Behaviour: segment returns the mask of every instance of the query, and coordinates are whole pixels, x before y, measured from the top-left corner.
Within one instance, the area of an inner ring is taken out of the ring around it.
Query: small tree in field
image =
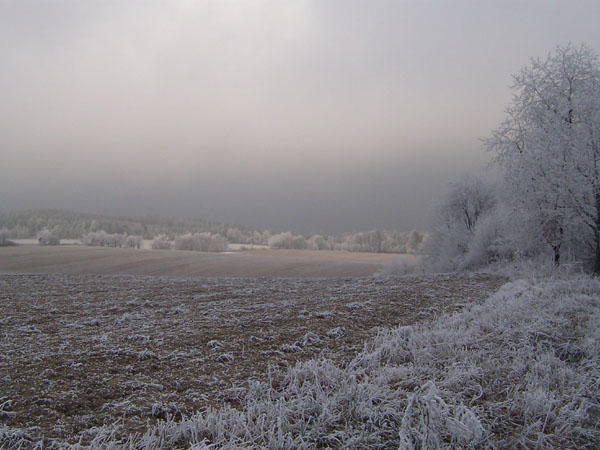
[[[56,230],[51,230],[45,227],[38,234],[38,241],[39,245],[47,246],[54,245],[60,245],[60,239]]]
[[[461,180],[450,184],[449,188],[437,209],[434,228],[429,238],[425,244],[425,253],[431,257],[431,269],[440,271],[455,270],[461,268],[479,222],[495,208],[497,201],[494,187],[478,178],[466,177]]]
[[[558,47],[544,59],[534,59],[514,77],[513,88],[515,95],[506,112],[506,119],[485,143],[487,149],[495,153],[495,160],[502,170],[507,189],[511,191],[516,210],[526,211],[529,216],[527,232],[539,234],[552,251],[554,262],[558,265],[567,250],[585,260],[592,260],[594,271],[600,274],[600,68],[597,55],[586,46],[576,47],[570,44],[564,47]]]

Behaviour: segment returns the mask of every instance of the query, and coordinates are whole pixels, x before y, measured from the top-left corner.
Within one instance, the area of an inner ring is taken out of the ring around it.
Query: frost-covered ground
[[[197,414],[181,421],[171,419],[152,427],[142,436],[131,436],[123,442],[116,436],[114,427],[101,430],[92,443],[91,448],[192,448],[196,449],[227,448],[309,449],[314,448],[425,449],[448,448],[600,448],[600,280],[581,276],[571,280],[520,281],[508,284],[484,303],[452,315],[445,315],[432,323],[402,327],[382,332],[348,365],[341,367],[330,359],[313,360],[299,364],[289,370],[281,384],[252,382],[240,410],[226,407]]]
[[[55,440],[95,449],[324,448],[600,448],[600,280],[584,276],[511,282],[482,302],[503,280],[488,275],[316,280],[230,279],[187,279],[99,276],[1,275],[0,364],[0,448],[47,448]]]
[[[10,447],[20,441],[27,449],[43,437],[46,447],[51,440],[88,443],[102,425],[117,423],[121,438],[131,432],[143,432],[159,419],[188,417],[198,411],[230,405],[243,410],[250,385],[251,397],[271,386],[274,393],[289,390],[286,371],[300,361],[327,358],[327,367],[345,367],[381,329],[428,320],[471,303],[478,303],[504,282],[488,275],[391,278],[297,279],[201,279],[133,276],[0,274],[0,425],[0,446]],[[306,407],[307,421],[314,411]],[[28,438],[18,438],[20,429]]]
[[[115,275],[138,275],[184,277],[292,277],[296,278],[333,277],[360,277],[371,276],[387,264],[398,261],[403,261],[407,264],[412,264],[416,259],[414,255],[380,254],[336,251],[290,250],[278,249],[274,250],[254,249],[245,251],[213,253],[177,250],[141,250],[129,248],[90,247],[78,245],[41,246],[36,245],[21,245],[10,247],[0,247],[0,273],[56,273],[73,275],[92,274]]]

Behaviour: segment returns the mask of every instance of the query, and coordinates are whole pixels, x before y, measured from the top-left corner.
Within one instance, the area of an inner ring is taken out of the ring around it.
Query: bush
[[[56,245],[60,245],[60,240],[58,236],[54,230],[50,230],[47,228],[43,228],[38,234],[38,241],[39,245],[47,246]]]
[[[312,236],[308,239],[307,244],[308,248],[312,250],[327,250],[331,249],[331,247],[328,241],[322,236],[317,234]]]
[[[82,237],[80,241],[84,245],[90,246],[113,247],[122,247],[125,245],[127,238],[128,238],[126,234],[120,234],[118,233],[110,234],[102,230],[88,233]]]
[[[160,234],[156,236],[155,236],[152,243],[152,249],[159,250],[168,250],[172,248],[172,244],[168,236],[164,234]]]
[[[308,247],[306,239],[300,235],[294,235],[290,232],[284,232],[279,234],[271,236],[268,241],[268,243],[271,248],[286,249],[305,249]]]
[[[468,249],[461,264],[461,269],[477,269],[502,260],[510,261],[519,253],[514,241],[513,233],[514,229],[509,219],[510,216],[504,207],[498,207],[498,208],[480,220],[475,229],[472,237],[469,243]]]
[[[466,257],[479,224],[483,219],[495,210],[497,203],[497,195],[495,187],[477,178],[471,177],[466,177],[457,182],[451,183],[448,190],[444,195],[437,209],[434,227],[433,231],[425,243],[424,252],[429,255],[429,269],[435,272],[453,271],[464,267],[466,263]],[[488,223],[488,235],[491,228],[492,223]]]
[[[208,252],[222,252],[227,251],[228,247],[227,239],[220,235],[204,232],[206,233],[189,233],[175,237],[175,249],[180,250],[186,250]]]

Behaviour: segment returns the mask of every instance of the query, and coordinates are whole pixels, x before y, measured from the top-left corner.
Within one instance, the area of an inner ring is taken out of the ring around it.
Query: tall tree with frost
[[[506,184],[521,207],[527,209],[533,216],[536,230],[552,250],[555,264],[559,264],[565,248],[569,248],[581,259],[593,259],[594,272],[600,273],[600,68],[597,54],[585,45],[577,47],[570,44],[564,47],[558,47],[544,59],[534,59],[514,77],[513,89],[515,94],[506,112],[506,119],[485,143],[487,149],[495,153],[495,160],[503,171]]]

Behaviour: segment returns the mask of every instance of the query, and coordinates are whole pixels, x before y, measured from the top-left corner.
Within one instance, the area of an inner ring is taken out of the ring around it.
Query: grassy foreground
[[[197,414],[179,421],[166,420],[150,428],[142,435],[119,436],[118,426],[98,429],[89,449],[245,448],[374,448],[598,448],[600,444],[600,281],[585,276],[569,279],[520,280],[506,285],[482,304],[426,324],[396,328],[380,333],[347,367],[341,368],[326,359],[303,362],[288,370],[283,383],[275,386],[268,382],[252,382],[241,410],[226,407]],[[0,428],[0,443],[7,448],[28,443],[20,431]]]

